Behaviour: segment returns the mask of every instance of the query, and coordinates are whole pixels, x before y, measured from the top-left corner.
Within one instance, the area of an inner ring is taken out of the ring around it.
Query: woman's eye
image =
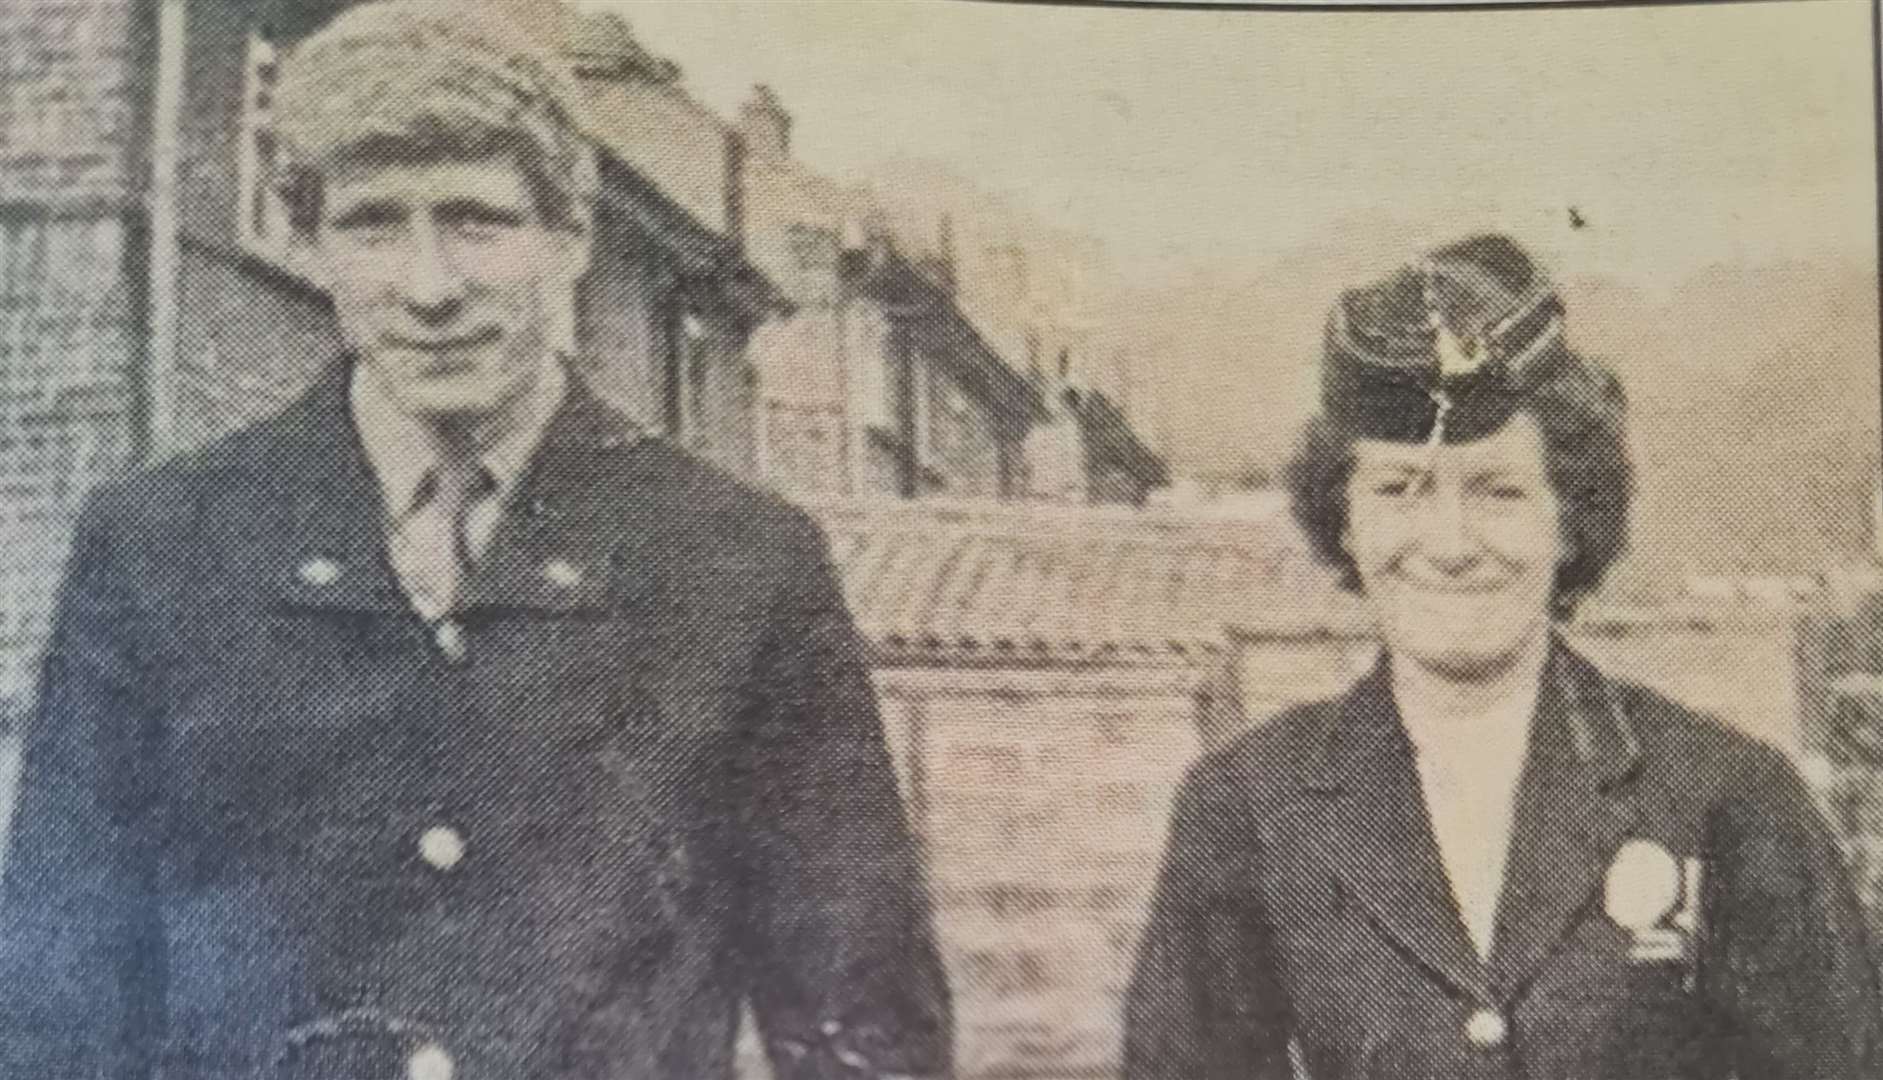
[[[475,241],[487,241],[499,237],[504,231],[504,227],[501,223],[470,219],[453,223],[453,232],[460,237]]]
[[[1516,485],[1495,485],[1490,490],[1490,496],[1499,501],[1520,501],[1528,498],[1530,494],[1530,488]]]
[[[1402,480],[1377,482],[1373,487],[1373,493],[1379,497],[1394,498],[1403,497],[1411,492],[1412,488],[1409,482]]]

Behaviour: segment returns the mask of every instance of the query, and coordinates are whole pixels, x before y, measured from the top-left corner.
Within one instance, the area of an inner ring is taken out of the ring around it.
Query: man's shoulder
[[[652,518],[677,546],[687,550],[727,551],[792,561],[819,555],[824,547],[823,531],[809,514],[782,496],[741,477],[662,437],[642,433],[623,448],[618,464],[609,468],[606,482],[614,499],[653,504]]]
[[[144,529],[161,528],[164,523],[195,516],[206,502],[279,499],[289,494],[288,473],[310,453],[335,453],[339,447],[311,447],[307,418],[313,403],[302,396],[262,417],[192,447],[178,451],[101,483],[88,497],[88,516],[131,523]]]
[[[697,520],[732,526],[746,525],[739,532],[758,530],[761,534],[781,529],[801,532],[815,527],[806,513],[782,496],[672,443],[658,437],[648,437],[650,452],[662,459],[664,471]]]

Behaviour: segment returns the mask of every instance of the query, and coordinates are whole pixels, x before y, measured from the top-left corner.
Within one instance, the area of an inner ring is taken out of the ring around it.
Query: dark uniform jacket
[[[1161,879],[1128,1001],[1125,1074],[1132,1080],[1289,1078],[1291,1053],[1313,1080],[1806,1080],[1868,1080],[1883,1075],[1879,1044],[1883,1005],[1860,917],[1838,855],[1798,777],[1782,755],[1641,689],[1611,680],[1559,645],[1549,661],[1516,802],[1513,835],[1490,959],[1480,959],[1459,916],[1427,820],[1412,750],[1397,715],[1384,663],[1344,697],[1299,708],[1200,761],[1182,786]],[[1697,923],[1676,955],[1657,954],[1609,916],[1604,878],[1627,841],[1651,841],[1680,863],[1697,858]]]
[[[380,497],[349,420],[343,368],[279,416],[93,498],[78,528],[26,760],[0,910],[0,1078],[402,1077],[495,1080],[727,1076],[741,1000],[749,996],[783,1077],[931,1074],[946,1069],[951,1020],[912,844],[861,654],[817,529],[798,511],[741,487],[657,440],[642,438],[573,382],[448,625],[434,630],[414,615],[387,563]]]

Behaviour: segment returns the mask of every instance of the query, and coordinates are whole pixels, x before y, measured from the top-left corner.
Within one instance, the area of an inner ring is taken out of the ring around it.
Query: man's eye
[[[337,215],[332,222],[332,227],[340,231],[349,232],[388,228],[397,225],[402,219],[402,214],[390,207],[368,205],[359,207]]]
[[[354,242],[370,246],[381,246],[393,242],[399,234],[398,226],[391,223],[360,225],[348,228],[344,231]]]
[[[1500,501],[1520,501],[1528,499],[1531,493],[1529,487],[1518,485],[1494,485],[1489,489],[1489,493],[1493,499]]]
[[[522,224],[515,214],[492,208],[472,206],[448,207],[441,215],[443,225],[459,236],[473,239],[486,240],[501,237]]]
[[[1409,481],[1402,479],[1378,481],[1373,486],[1373,493],[1378,496],[1389,498],[1399,498],[1411,494],[1414,490],[1412,485]]]

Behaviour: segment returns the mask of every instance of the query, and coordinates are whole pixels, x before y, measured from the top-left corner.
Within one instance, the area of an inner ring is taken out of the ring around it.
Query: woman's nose
[[[1450,571],[1462,570],[1477,558],[1479,551],[1462,493],[1454,488],[1441,484],[1429,492],[1421,504],[1418,537],[1422,554],[1440,568]]]

